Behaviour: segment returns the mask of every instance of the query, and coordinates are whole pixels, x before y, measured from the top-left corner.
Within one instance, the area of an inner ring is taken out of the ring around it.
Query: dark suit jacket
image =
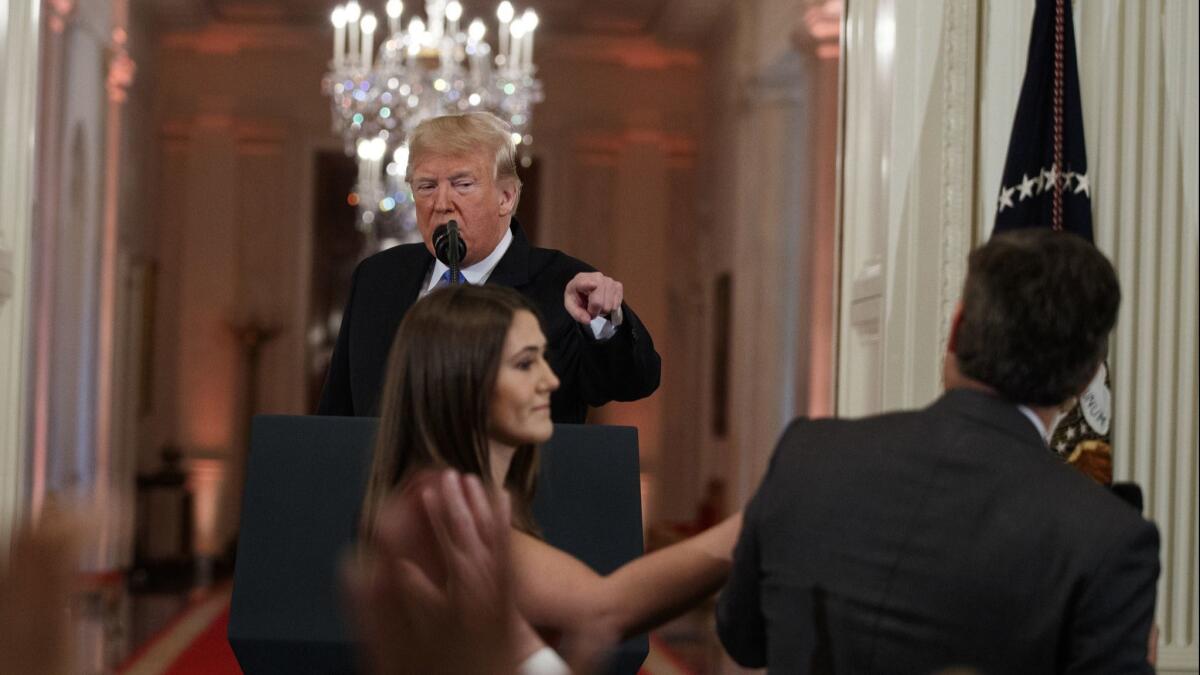
[[[729,654],[741,664],[786,673],[931,673],[951,665],[967,665],[983,673],[1152,673],[1145,658],[1159,570],[1157,529],[1124,503],[1050,453],[1032,424],[1014,405],[977,391],[953,390],[925,410],[854,420],[794,421],[780,441],[762,485],[747,507],[731,577],[717,604],[718,633]]]
[[[598,406],[611,401],[630,401],[646,397],[656,390],[660,380],[660,358],[645,327],[628,305],[623,305],[623,321],[614,336],[602,342],[595,340],[589,328],[572,319],[563,306],[564,286],[578,273],[595,269],[558,251],[532,247],[514,219],[512,243],[486,282],[512,287],[528,297],[539,309],[548,344],[548,359],[561,383],[551,400],[552,419],[559,423],[584,423],[588,406]],[[391,345],[401,319],[416,300],[434,259],[423,244],[407,244],[388,249],[364,259],[356,268],[317,414],[352,416],[378,416],[379,396]]]

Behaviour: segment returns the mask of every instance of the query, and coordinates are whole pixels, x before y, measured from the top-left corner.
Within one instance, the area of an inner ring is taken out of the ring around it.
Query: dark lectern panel
[[[259,416],[254,419],[243,501],[228,638],[243,670],[249,675],[264,673],[355,673],[354,653],[340,599],[337,576],[338,561],[353,541],[377,420],[369,418]],[[587,425],[556,425],[554,439],[544,447],[534,514],[548,542],[576,556],[603,574],[643,553],[636,429]],[[624,643],[615,657],[613,673],[635,673],[649,651],[645,636]]]

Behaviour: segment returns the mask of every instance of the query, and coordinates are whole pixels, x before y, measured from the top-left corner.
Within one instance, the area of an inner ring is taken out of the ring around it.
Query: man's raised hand
[[[587,325],[597,316],[608,316],[619,309],[623,301],[623,284],[599,272],[580,272],[567,285],[564,292],[564,305],[568,313],[579,323]]]

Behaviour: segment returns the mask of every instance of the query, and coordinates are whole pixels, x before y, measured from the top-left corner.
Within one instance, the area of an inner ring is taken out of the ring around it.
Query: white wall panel
[[[892,65],[889,53],[887,59],[877,57],[873,48],[880,43],[876,36],[887,33],[887,42],[894,44],[894,21],[889,19],[895,8],[891,1],[881,8],[877,3],[850,3],[845,20],[843,151],[842,206],[842,261],[839,362],[838,414],[855,416],[881,409],[881,336],[883,311],[882,281],[889,194],[891,119]]]
[[[0,561],[6,556],[11,524],[26,508],[26,429],[24,409],[27,363],[25,344],[28,304],[30,242],[32,218],[34,116],[37,87],[39,2],[35,0],[4,0],[0,5],[0,95],[0,178]]]
[[[972,241],[974,209],[976,35],[979,9],[973,3],[956,0],[899,5],[891,0],[862,1],[847,4],[845,74],[842,260],[838,414],[856,416],[890,409],[922,406],[941,393],[941,351],[962,282],[963,261]]]

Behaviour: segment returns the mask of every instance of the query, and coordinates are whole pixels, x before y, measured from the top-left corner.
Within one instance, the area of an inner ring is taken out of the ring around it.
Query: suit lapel
[[[397,295],[395,317],[403,316],[417,300],[434,261],[433,257],[427,250],[424,244],[415,246],[413,254],[396,267],[397,275],[393,287]]]
[[[531,246],[518,223],[514,217],[511,226],[513,237],[510,246],[487,279],[487,283],[502,285],[519,289],[528,284],[529,280],[529,261]]]

